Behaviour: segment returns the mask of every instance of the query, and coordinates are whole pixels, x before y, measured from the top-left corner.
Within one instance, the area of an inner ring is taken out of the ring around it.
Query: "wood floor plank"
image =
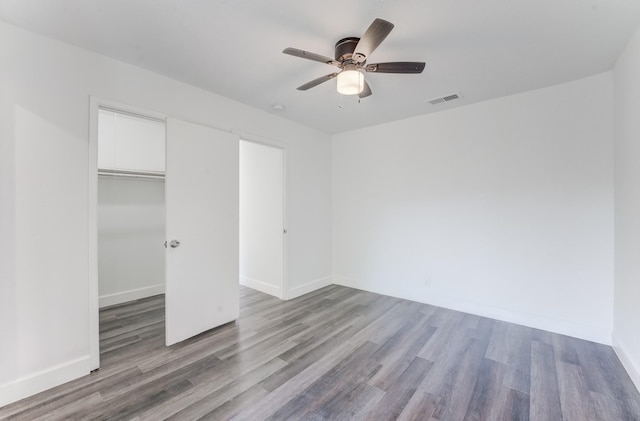
[[[199,373],[189,379],[195,387],[185,393],[174,397],[142,413],[141,418],[151,420],[164,419],[182,411],[187,411],[190,405],[201,406],[202,400],[208,397],[214,399],[218,404],[222,404],[244,390],[249,388],[261,381],[264,377],[269,375],[284,365],[283,361],[270,355],[264,355],[261,359],[257,359],[244,364],[240,363],[236,357],[221,362],[215,371]],[[208,412],[214,410],[215,406],[204,408]]]
[[[398,421],[418,421],[431,420],[434,413],[440,406],[440,397],[433,395],[423,390],[418,389],[402,410],[398,417]]]
[[[601,403],[608,402],[604,406],[610,408],[614,405],[621,408],[622,413],[632,414],[640,421],[640,403],[629,394],[633,387],[622,365],[611,348],[603,345],[585,341],[577,341],[576,350],[588,389],[596,396],[607,396],[597,400]]]
[[[168,347],[164,346],[164,299],[162,295],[101,309],[101,370],[0,409],[0,420],[161,420],[165,419],[248,420],[443,420],[640,420],[640,396],[611,347],[491,319],[340,286],[333,285],[286,302],[241,286],[240,319]]]
[[[559,381],[560,400],[561,404],[563,419],[570,421],[577,420],[592,421],[596,421],[602,418],[596,413],[597,407],[590,394],[582,373],[582,368],[578,365],[572,364],[561,360],[557,360],[556,365]]]
[[[415,357],[406,369],[386,391],[383,398],[380,401],[372,410],[371,417],[380,420],[396,420],[402,412],[409,401],[415,393],[418,387],[427,375],[429,370],[433,364],[433,362],[425,360],[419,357]]]
[[[82,411],[83,408],[95,406],[101,404],[103,400],[99,393],[96,392],[79,399],[77,398],[56,410],[57,417],[71,419],[75,418],[77,412]],[[31,421],[49,421],[51,409],[38,415],[34,413],[30,413],[27,419]],[[20,420],[20,417],[16,418]]]
[[[503,386],[491,409],[491,416],[487,419],[494,420],[506,420],[519,421],[538,420],[542,421],[546,418],[530,418],[530,395]]]
[[[462,321],[464,314],[445,309],[437,309],[429,318],[429,324],[437,329],[418,354],[422,358],[433,361],[440,359],[443,354],[447,354],[455,352],[455,347],[460,344],[459,332],[467,332],[464,330],[459,330],[458,326]]]
[[[248,403],[265,398],[269,394],[264,388],[259,385],[255,385],[250,388],[240,393],[231,399],[225,402],[206,414],[199,419],[202,421],[213,421],[226,420],[230,419],[241,411]]]
[[[134,416],[139,412],[144,411],[149,408],[155,406],[168,399],[192,388],[192,384],[187,379],[167,379],[167,381],[154,384],[152,388],[146,387],[135,394],[123,395],[118,397],[118,399],[104,400],[98,405],[90,409],[87,414],[83,414],[82,418],[89,420],[120,420],[129,418]],[[59,417],[59,413],[56,413],[56,417]]]
[[[506,365],[487,358],[483,358],[480,364],[480,370],[475,383],[472,396],[464,417],[464,421],[475,421],[491,419],[492,411],[503,387],[503,382],[506,370]]]
[[[165,406],[168,409],[174,409],[183,406],[183,409],[168,418],[164,413],[162,417],[156,412],[150,413],[149,420],[158,419],[166,419],[176,421],[188,419],[198,419],[205,416],[210,416],[215,413],[217,408],[234,399],[244,392],[250,389],[255,388],[262,379],[276,371],[287,363],[277,358],[274,358],[230,382],[223,381],[213,382],[209,382],[209,385],[216,388],[212,392],[205,395],[196,392],[191,397],[200,397],[195,401],[191,400],[190,405],[176,405],[174,401]],[[267,393],[265,389],[264,396]]]
[[[531,333],[530,329],[509,323],[502,322],[498,322],[495,327],[487,350],[486,357],[493,360],[504,364],[506,370],[504,379],[505,387],[519,391],[528,395],[530,389]]]
[[[439,390],[430,390],[431,393],[438,394],[442,399],[439,407],[434,414],[434,417],[441,419],[458,420],[464,419],[471,401],[480,370],[481,369],[488,342],[488,338],[484,342],[476,339],[471,339],[467,347],[462,350],[458,364],[451,364],[447,373],[441,384],[443,387]]]
[[[269,420],[295,419],[313,418],[314,413],[321,413],[327,410],[326,406],[335,405],[337,397],[352,390],[361,383],[365,383],[375,372],[379,366],[376,361],[370,358],[379,346],[371,342],[365,342],[354,350],[351,354],[291,400],[270,417]]]
[[[361,382],[344,389],[340,394],[336,394],[333,398],[322,404],[322,406],[310,414],[303,417],[314,420],[339,420],[343,421],[367,419],[377,419],[377,414],[370,414],[371,410],[384,396],[384,392],[363,382]]]
[[[538,342],[537,340],[532,342],[531,361],[530,412],[530,419],[534,420],[557,419],[562,419],[562,413],[558,381],[553,346],[548,343]]]
[[[234,420],[248,420],[266,418],[270,416],[298,395],[301,391],[306,389],[312,384],[334,367],[341,361],[349,356],[353,351],[351,344],[345,342],[336,346],[331,352],[327,353],[314,363],[301,371],[296,375],[273,391],[269,392],[268,398],[254,403],[250,405],[237,415],[232,418]]]
[[[204,371],[195,375],[189,379],[196,384],[208,384],[213,382],[218,383],[232,380],[238,378],[276,358],[282,353],[296,344],[288,340],[273,345],[266,349],[253,348],[246,353],[236,355],[228,359],[223,360],[223,364],[214,371]]]
[[[292,325],[289,323],[283,323],[270,329],[266,329],[251,337],[244,341],[234,344],[215,352],[214,355],[221,359],[225,359],[241,353],[245,353],[254,348],[262,349],[295,338],[295,335],[307,329],[308,327],[300,323]]]
[[[266,390],[273,391],[297,375],[303,370],[312,365],[324,355],[331,352],[339,344],[346,341],[352,333],[351,327],[347,326],[333,336],[324,341],[319,343],[315,342],[313,348],[309,348],[307,343],[300,344],[292,348],[288,351],[280,355],[280,358],[288,362],[288,364],[277,372],[260,383]],[[293,351],[300,346],[305,346],[307,352],[303,354],[296,354],[298,357],[294,359],[286,358]]]
[[[380,360],[382,367],[372,378],[369,383],[374,386],[382,390],[388,390],[392,385],[398,381],[404,371],[413,361],[418,352],[431,337],[437,329],[427,324],[428,317],[424,315],[419,319],[413,320],[408,324],[408,330],[400,330],[383,345],[390,348],[390,352]],[[421,316],[414,315],[416,318]]]
[[[611,419],[624,419],[624,414],[627,413],[623,408],[624,404],[616,399],[609,396],[594,392],[590,392],[590,397],[592,400],[596,413],[601,415],[604,414]],[[633,418],[636,419],[640,419],[640,418]]]
[[[233,344],[243,341],[257,333],[249,329],[240,330],[235,324],[230,323],[213,330],[204,333],[200,335],[192,341],[187,341],[168,347],[163,348],[148,356],[145,360],[138,363],[137,365],[142,372],[148,372],[163,366],[168,366],[175,363],[182,364],[193,362],[212,354]]]

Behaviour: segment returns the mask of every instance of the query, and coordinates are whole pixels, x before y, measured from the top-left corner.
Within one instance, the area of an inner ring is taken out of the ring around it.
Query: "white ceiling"
[[[0,0],[0,19],[35,32],[177,79],[329,133],[337,133],[573,80],[610,70],[635,29],[640,25],[640,0],[232,0]],[[336,92],[334,79],[305,92],[295,90],[298,85],[334,71],[334,67],[282,54],[284,47],[294,47],[332,57],[335,41],[348,36],[360,36],[377,16],[395,24],[395,29],[369,59],[369,63],[393,61],[424,61],[428,64],[422,75],[365,74],[374,94],[358,103],[356,97],[342,97]],[[424,101],[455,92],[461,93],[463,100],[434,106]],[[277,112],[271,106],[285,105],[286,111]]]

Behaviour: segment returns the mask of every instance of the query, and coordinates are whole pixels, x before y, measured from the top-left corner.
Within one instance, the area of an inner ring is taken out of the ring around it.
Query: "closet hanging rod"
[[[150,171],[143,171],[125,170],[117,169],[119,170],[107,169],[102,169],[98,168],[98,175],[111,176],[132,177],[143,178],[160,179],[164,179],[166,175],[162,172]]]

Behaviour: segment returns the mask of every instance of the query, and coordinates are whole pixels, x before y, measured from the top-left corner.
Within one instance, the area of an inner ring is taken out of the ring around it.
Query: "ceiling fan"
[[[415,74],[423,73],[425,62],[394,62],[367,64],[366,61],[369,56],[382,42],[395,26],[389,22],[377,17],[365,32],[362,38],[352,37],[343,38],[335,44],[335,60],[318,54],[294,48],[285,48],[282,53],[335,66],[342,70],[315,79],[296,88],[304,91],[337,77],[337,91],[344,95],[358,95],[361,99],[372,94],[369,84],[365,81],[363,72]]]

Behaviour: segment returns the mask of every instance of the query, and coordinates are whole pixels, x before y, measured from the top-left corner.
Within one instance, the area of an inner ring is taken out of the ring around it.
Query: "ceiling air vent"
[[[427,102],[433,105],[434,105],[455,100],[456,100],[462,97],[459,93],[455,93],[453,94],[452,94],[441,97],[426,101]]]

